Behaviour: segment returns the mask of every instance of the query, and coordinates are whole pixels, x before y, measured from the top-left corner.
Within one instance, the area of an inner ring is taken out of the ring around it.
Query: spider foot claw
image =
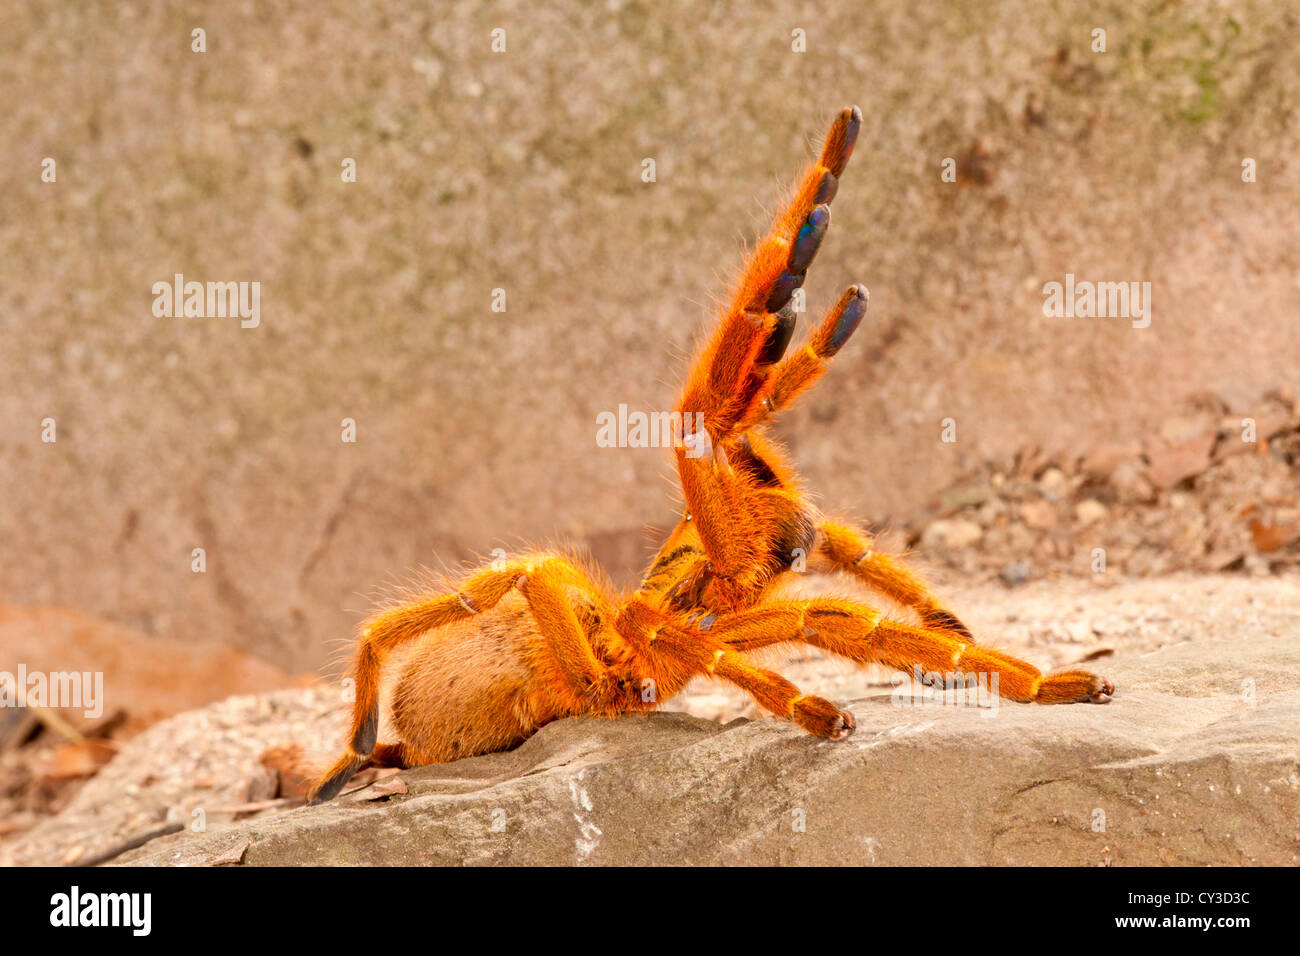
[[[845,292],[827,320],[819,337],[820,341],[814,343],[814,348],[821,357],[828,358],[834,356],[858,327],[864,317],[869,299],[869,294],[865,285],[853,285]]]
[[[843,109],[837,117],[823,149],[821,163],[836,176],[840,176],[847,165],[852,154],[859,134],[863,118],[861,110],[856,106]]]
[[[1108,679],[1100,676],[1098,679],[1100,686],[1092,693],[1088,696],[1087,700],[1092,703],[1108,703],[1112,698],[1114,691],[1114,684]]]
[[[1045,676],[1038,688],[1035,700],[1040,703],[1049,704],[1078,702],[1109,703],[1114,692],[1114,684],[1108,679],[1094,674],[1086,670],[1072,668],[1051,673]]]
[[[856,720],[850,712],[840,710],[829,701],[818,697],[801,697],[796,700],[793,710],[792,717],[795,722],[809,733],[834,740],[842,740],[851,735],[856,727]]]

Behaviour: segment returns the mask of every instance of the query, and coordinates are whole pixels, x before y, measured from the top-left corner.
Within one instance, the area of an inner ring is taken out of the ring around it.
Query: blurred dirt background
[[[1106,443],[1144,441],[1199,394],[1212,392],[1221,416],[1245,414],[1298,377],[1300,6],[1293,2],[1084,4],[1032,1],[994,4],[558,3],[110,3],[7,3],[0,14],[4,218],[0,219],[0,445],[0,600],[86,611],[167,639],[228,641],[292,672],[319,668],[369,605],[374,584],[527,542],[563,539],[587,546],[627,585],[648,555],[647,525],[667,526],[675,509],[662,451],[597,447],[595,417],[604,410],[671,408],[686,354],[777,200],[839,107],[860,103],[866,125],[808,292],[814,315],[853,280],[871,287],[871,317],[826,380],[780,429],[825,508],[885,527],[906,527],[959,480],[1037,446],[1060,466]],[[1065,276],[1153,283],[1153,323],[1042,317],[1043,283]],[[151,285],[173,277],[262,282],[262,321],[154,318]],[[206,548],[208,572],[191,572],[192,548]],[[341,419],[356,419],[358,442],[341,442]],[[958,160],[958,183],[939,180],[946,157]],[[344,157],[357,160],[357,183],[340,181]],[[57,444],[40,441],[44,418],[57,420]],[[1242,183],[1242,158],[1257,161],[1258,182]],[[57,183],[40,181],[45,156],[57,160]],[[506,53],[489,51],[494,27],[506,29]],[[940,442],[942,419],[956,420],[958,441]],[[507,290],[507,312],[491,312],[492,289]],[[206,29],[207,53],[191,52],[193,28]],[[644,157],[657,160],[657,182],[641,182]],[[1095,27],[1107,30],[1107,52],[1090,51]],[[806,30],[808,52],[792,53],[792,30]]]

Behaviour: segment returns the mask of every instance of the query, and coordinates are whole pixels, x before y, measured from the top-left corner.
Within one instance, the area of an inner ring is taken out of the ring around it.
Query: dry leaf
[[[1252,520],[1249,525],[1251,536],[1257,550],[1262,553],[1269,553],[1282,549],[1300,530],[1300,522],[1285,524],[1279,524],[1275,522],[1264,523],[1257,520]]]
[[[377,780],[370,788],[360,795],[360,799],[368,801],[385,798],[389,796],[409,793],[408,788],[404,781],[398,776],[391,776],[384,779]]]
[[[208,865],[214,866],[223,865],[237,865],[242,863],[244,856],[251,845],[251,841],[245,841],[234,846],[230,849],[206,861]]]
[[[1166,490],[1173,488],[1186,479],[1201,474],[1210,465],[1210,454],[1217,438],[1212,429],[1190,439],[1162,448],[1152,448],[1148,453],[1147,477],[1158,488]]]
[[[45,773],[48,779],[68,779],[93,775],[117,753],[117,745],[110,741],[98,739],[87,739],[80,742],[63,744],[54,750],[50,764]]]

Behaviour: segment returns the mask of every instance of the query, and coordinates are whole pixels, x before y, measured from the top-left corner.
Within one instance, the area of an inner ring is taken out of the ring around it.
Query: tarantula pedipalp
[[[697,357],[677,408],[684,420],[703,423],[673,449],[686,508],[633,595],[620,595],[575,556],[536,552],[478,570],[449,591],[421,596],[372,617],[362,629],[355,660],[356,694],[348,748],[312,789],[312,802],[328,801],[362,765],[415,766],[508,749],[554,719],[579,715],[615,716],[654,709],[699,674],[731,682],[751,694],[761,706],[820,737],[841,740],[854,731],[854,715],[823,698],[804,694],[784,677],[751,661],[752,651],[801,642],[859,663],[881,663],[898,669],[997,675],[998,694],[1011,700],[1050,703],[1109,700],[1114,685],[1089,671],[1070,668],[1045,675],[1031,665],[975,642],[963,623],[940,605],[914,573],[874,548],[866,534],[823,517],[801,493],[793,473],[762,427],[816,381],[862,320],[868,303],[865,286],[850,286],[801,348],[786,357],[797,317],[789,304],[828,229],[830,204],[854,147],[863,116],[855,106],[838,114],[817,161],[809,165],[767,238],[752,252],[730,307]],[[917,624],[892,619],[862,602],[828,597],[789,601],[771,595],[798,553],[824,568],[843,571],[915,613]],[[391,711],[397,742],[377,744],[381,676],[386,658],[399,647],[407,650],[392,692]]]

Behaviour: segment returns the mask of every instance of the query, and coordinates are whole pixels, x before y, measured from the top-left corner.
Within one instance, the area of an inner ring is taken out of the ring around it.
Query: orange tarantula
[[[552,720],[575,715],[614,716],[653,709],[699,674],[730,682],[750,693],[761,706],[819,737],[841,741],[856,728],[853,715],[750,660],[752,651],[801,642],[858,663],[877,662],[897,669],[994,674],[1001,697],[1043,703],[1110,700],[1112,682],[1080,668],[1048,673],[980,643],[901,563],[875,550],[865,533],[825,519],[810,503],[762,427],[821,376],[864,317],[868,296],[862,285],[849,287],[803,345],[787,357],[796,317],[790,302],[827,231],[830,204],[853,150],[863,117],[855,106],[838,114],[818,159],[808,167],[774,226],[750,257],[731,303],[697,357],[676,410],[699,425],[673,449],[686,508],[632,595],[618,594],[570,555],[537,552],[498,562],[472,573],[456,586],[383,611],[364,624],[356,654],[354,711],[348,748],[312,789],[314,803],[330,799],[364,765],[409,767],[509,749]],[[827,597],[798,600],[776,598],[771,591],[800,553],[821,568],[846,572],[908,610],[914,621],[893,620],[859,601]],[[404,650],[392,692],[391,713],[397,742],[377,743],[381,674],[387,657]]]

